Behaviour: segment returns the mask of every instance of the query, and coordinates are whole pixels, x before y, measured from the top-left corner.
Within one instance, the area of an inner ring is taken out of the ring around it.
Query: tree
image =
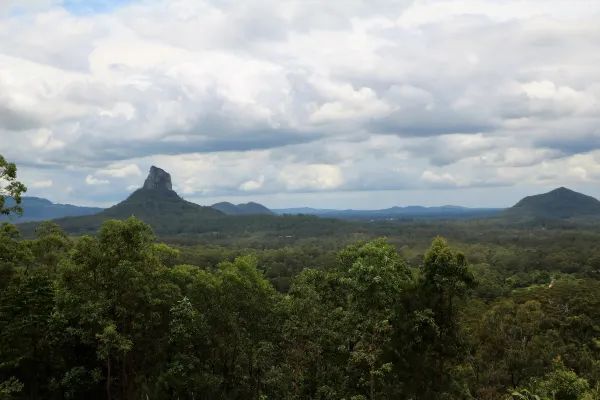
[[[22,242],[20,232],[15,225],[4,222],[0,224],[0,293],[9,285],[14,274],[17,269],[28,266],[33,258],[30,249]]]
[[[432,389],[437,391],[439,396],[445,392],[449,385],[446,377],[448,373],[447,368],[447,361],[451,361],[465,354],[464,343],[459,322],[456,300],[465,297],[468,290],[474,287],[476,282],[473,274],[467,264],[466,256],[462,252],[453,253],[445,240],[438,236],[434,240],[426,254],[420,270],[420,283],[422,287],[425,303],[433,313],[435,323],[437,326],[438,334],[434,344],[432,357],[436,360],[437,368],[432,384]]]
[[[205,310],[208,317],[208,322],[212,327],[211,335],[217,355],[214,360],[219,371],[222,375],[222,393],[226,396],[259,400],[265,389],[265,377],[272,364],[272,359],[276,353],[275,343],[279,343],[281,335],[281,327],[283,322],[280,318],[282,314],[281,297],[257,269],[257,259],[251,256],[237,257],[233,262],[224,262],[220,264],[214,274],[217,281],[216,291],[209,308]]]
[[[498,385],[503,388],[509,387],[516,389],[522,381],[545,370],[545,365],[549,364],[553,347],[549,337],[541,328],[544,318],[544,314],[538,301],[528,301],[523,304],[517,304],[511,300],[505,300],[495,305],[483,317],[478,332],[481,345],[481,354],[480,379],[485,386]]]
[[[21,382],[28,384],[23,390],[32,398],[43,398],[47,396],[48,386],[44,387],[49,379],[49,373],[52,369],[52,353],[49,348],[50,332],[50,325],[53,303],[52,281],[44,277],[17,275],[11,282],[7,289],[0,295],[0,373],[5,369],[12,372]]]
[[[154,243],[155,239],[151,227],[133,217],[125,221],[110,220],[105,223],[97,238],[85,237],[77,242],[69,258],[58,264],[57,305],[57,319],[63,322],[64,340],[75,346],[84,347],[79,353],[85,352],[97,354],[97,363],[89,362],[89,369],[101,369],[106,393],[109,398],[130,399],[138,398],[145,393],[144,388],[152,384],[150,377],[157,373],[165,354],[163,350],[168,339],[169,311],[180,295],[176,286],[167,281],[162,262],[168,247]],[[74,354],[71,367],[76,368],[81,366],[78,362],[79,354]]]
[[[53,274],[60,260],[64,259],[72,244],[67,235],[60,227],[59,225],[50,221],[43,221],[36,230],[36,240],[31,242],[31,249],[36,259],[37,265],[43,268],[39,272],[46,274]]]
[[[384,376],[390,372],[392,366],[386,359],[386,355],[389,351],[393,329],[391,322],[396,316],[403,289],[412,275],[392,245],[388,244],[384,237],[367,243],[358,243],[343,250],[339,256],[340,264],[347,269],[347,274],[343,281],[349,289],[348,304],[348,318],[353,334],[353,342],[350,361],[367,373],[361,377],[368,388],[366,393],[371,400],[383,395],[378,380],[385,382]]]
[[[5,158],[0,154],[0,215],[9,215],[13,213],[20,215],[22,214],[23,210],[20,205],[22,201],[21,195],[27,191],[27,187],[17,180],[17,166],[13,163],[7,162]],[[12,198],[15,204],[13,205],[7,205],[7,199],[8,197]]]
[[[287,371],[284,379],[288,384],[290,376],[292,380],[291,385],[284,383],[284,390],[291,390],[291,397],[297,399],[315,397],[314,389],[319,387],[317,379],[319,367],[323,362],[323,351],[324,343],[331,334],[329,320],[330,314],[313,283],[315,279],[321,281],[325,279],[319,271],[308,269],[301,273],[294,283],[285,299],[285,305],[287,309],[287,317],[283,327],[283,335],[286,358],[285,356]]]

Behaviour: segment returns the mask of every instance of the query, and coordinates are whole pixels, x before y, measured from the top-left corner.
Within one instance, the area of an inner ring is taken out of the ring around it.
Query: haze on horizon
[[[142,183],[151,164],[170,172],[177,193],[198,204],[256,201],[271,208],[300,207],[375,209],[397,205],[507,207],[525,196],[564,186],[600,198],[600,10],[599,1],[460,1],[348,0],[332,2],[265,0],[239,2],[186,0],[13,0],[0,2],[0,153],[19,166],[19,177],[29,188],[28,194],[61,203],[106,206],[119,202]]]

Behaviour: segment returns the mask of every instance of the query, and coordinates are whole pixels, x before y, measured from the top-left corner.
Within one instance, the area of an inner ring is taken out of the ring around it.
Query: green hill
[[[500,216],[505,218],[512,219],[576,219],[594,217],[600,217],[600,201],[593,197],[562,187],[561,187],[546,193],[525,197],[512,207],[504,211]]]
[[[222,202],[211,205],[211,207],[224,213],[230,215],[276,215],[275,213],[266,207],[260,204],[253,202],[235,205],[231,203],[227,202]]]
[[[240,211],[237,207],[237,206],[231,203],[227,202],[220,202],[212,205],[211,204],[211,208],[215,209],[222,212],[223,213],[229,215],[239,215]]]

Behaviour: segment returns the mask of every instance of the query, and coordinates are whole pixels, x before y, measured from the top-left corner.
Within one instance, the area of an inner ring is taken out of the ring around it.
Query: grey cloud
[[[582,137],[566,138],[568,137],[552,138],[541,138],[535,141],[535,145],[539,147],[545,147],[559,150],[563,156],[567,156],[582,153],[586,153],[600,148],[600,132],[595,135],[587,135]]]
[[[0,26],[0,52],[35,62],[49,65],[63,70],[82,71],[89,71],[89,65],[88,56],[94,48],[94,40],[107,32],[106,28],[91,19],[78,19],[59,9],[48,11],[42,11],[43,18],[36,18],[26,14],[3,20]],[[18,45],[14,45],[12,40],[18,36]]]
[[[4,129],[14,131],[14,135],[18,135],[20,131],[31,129],[40,126],[40,122],[36,117],[32,116],[25,113],[18,112],[6,106],[0,105],[0,129]]]
[[[492,121],[488,121],[478,116],[454,112],[449,110],[434,111],[429,111],[421,107],[415,107],[397,111],[385,117],[377,119],[372,119],[366,124],[366,128],[370,131],[376,133],[385,133],[394,134],[405,137],[420,136],[426,137],[457,133],[473,133],[488,132],[494,130],[498,125]]]
[[[104,163],[154,155],[176,155],[194,153],[204,153],[261,150],[316,140],[323,134],[315,133],[307,133],[290,130],[280,129],[246,131],[225,135],[221,137],[211,136],[217,127],[208,125],[196,127],[196,131],[185,132],[184,140],[171,142],[167,140],[131,140],[125,139],[109,144],[103,138],[96,138],[92,139],[84,137],[72,145],[78,150],[74,153],[72,149],[56,151],[46,159],[50,161],[59,162],[66,159],[68,163],[76,162],[81,165],[98,166]]]

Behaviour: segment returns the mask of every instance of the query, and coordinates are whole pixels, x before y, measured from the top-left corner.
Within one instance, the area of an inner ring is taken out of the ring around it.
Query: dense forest
[[[267,225],[239,223],[232,217],[223,220],[228,226],[223,234],[156,235],[152,226],[138,218],[108,219],[92,235],[70,236],[56,222],[44,222],[23,238],[19,226],[4,222],[0,229],[0,399],[533,399],[600,399],[600,251],[596,250],[600,234],[594,225],[564,221],[538,221],[525,225],[486,221],[403,221],[353,225],[299,216],[282,220],[288,230],[300,225],[295,235],[282,235],[270,218]],[[17,199],[25,189],[16,179],[16,167],[2,159],[3,194]],[[1,195],[0,210],[4,215],[22,211],[17,204],[6,208]],[[323,225],[329,226],[327,233],[317,233]]]

